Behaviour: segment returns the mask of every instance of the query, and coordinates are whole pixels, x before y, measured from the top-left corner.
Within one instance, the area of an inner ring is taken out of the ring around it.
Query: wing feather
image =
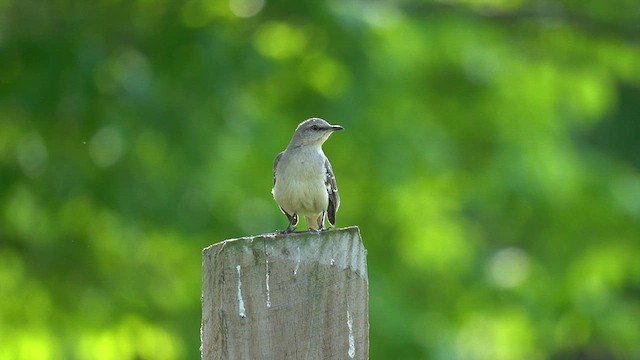
[[[276,157],[274,161],[273,170],[273,184],[275,188],[276,180],[276,175],[277,167],[285,151],[281,151]],[[282,212],[282,213],[286,215],[290,223],[294,226],[298,225],[299,219],[297,214],[290,214],[286,212],[283,208],[279,206],[279,207]]]
[[[281,151],[276,157],[274,161],[273,170],[273,183],[275,187],[276,179],[276,172],[278,164],[284,153],[284,151]]]
[[[339,195],[335,176],[333,172],[332,166],[327,158],[325,158],[325,164],[326,178],[325,183],[327,190],[329,198],[329,202],[327,212],[328,219],[331,225],[335,225],[336,221],[336,214],[338,210],[340,203],[340,199]]]

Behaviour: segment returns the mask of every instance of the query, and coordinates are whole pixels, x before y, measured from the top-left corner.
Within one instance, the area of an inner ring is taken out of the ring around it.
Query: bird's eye
[[[311,129],[315,131],[320,130],[319,126],[317,125],[313,125],[312,124]]]

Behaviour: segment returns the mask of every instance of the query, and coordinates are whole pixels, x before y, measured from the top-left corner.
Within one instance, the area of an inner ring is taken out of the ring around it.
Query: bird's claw
[[[282,234],[286,234],[293,233],[295,231],[295,227],[289,226],[285,229],[281,230],[277,230],[277,233]]]

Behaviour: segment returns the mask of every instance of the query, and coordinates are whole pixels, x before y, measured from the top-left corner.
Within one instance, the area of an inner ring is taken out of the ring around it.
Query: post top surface
[[[328,236],[337,235],[343,236],[348,235],[360,237],[360,230],[358,226],[348,226],[350,227],[336,228],[320,232],[306,231],[302,231],[287,233],[281,233],[275,232],[243,237],[227,239],[211,245],[203,249],[203,253],[207,253],[218,247],[225,247],[237,245],[244,246],[247,241],[251,242],[264,239],[269,241],[288,240],[294,239],[301,240],[321,239]]]
[[[367,252],[363,245],[358,226],[352,226],[319,232],[297,232],[284,234],[276,233],[271,233],[225,240],[209,246],[203,249],[203,261],[207,258],[227,262],[229,266],[234,266],[254,263],[257,257],[263,257],[272,259],[285,258],[295,262],[308,261],[344,269],[348,268],[352,269],[360,275],[366,277],[367,272],[366,265],[366,256]]]

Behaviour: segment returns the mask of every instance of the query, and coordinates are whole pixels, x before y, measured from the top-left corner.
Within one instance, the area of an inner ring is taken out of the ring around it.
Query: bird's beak
[[[331,125],[330,129],[333,131],[336,131],[343,130],[343,127],[339,125]]]

